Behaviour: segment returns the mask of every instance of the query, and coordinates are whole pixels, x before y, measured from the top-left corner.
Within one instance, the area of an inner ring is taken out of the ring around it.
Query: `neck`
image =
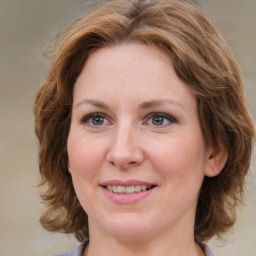
[[[193,230],[188,230],[187,228],[186,232],[182,231],[179,235],[179,232],[157,235],[153,237],[136,240],[128,239],[130,240],[124,240],[113,237],[108,235],[104,236],[102,232],[90,232],[90,241],[85,251],[84,256],[114,256],[118,255],[127,256],[144,256],[142,255],[151,256],[159,255],[164,256],[204,256],[204,253],[198,244],[195,243],[193,237]]]

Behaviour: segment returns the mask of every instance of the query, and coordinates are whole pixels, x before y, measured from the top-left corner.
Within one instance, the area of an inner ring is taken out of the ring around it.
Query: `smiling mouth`
[[[151,189],[156,186],[154,185],[149,185],[151,186],[143,185],[126,186],[112,185],[106,185],[108,186],[104,186],[108,191],[119,194],[127,194],[138,193],[144,191],[146,191]]]

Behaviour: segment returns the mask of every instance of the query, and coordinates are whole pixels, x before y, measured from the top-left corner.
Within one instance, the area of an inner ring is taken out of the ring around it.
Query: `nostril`
[[[126,162],[122,162],[120,161],[121,162],[115,161],[117,162],[113,161],[108,162],[113,166],[120,168],[118,169],[123,169],[123,170],[131,168],[136,166],[139,164],[135,161]]]
[[[133,168],[133,167],[138,165],[142,163],[144,158],[143,152],[141,150],[137,149],[127,148],[126,146],[125,150],[120,150],[120,148],[113,148],[107,153],[106,158],[107,162],[113,166],[115,166],[121,169]]]

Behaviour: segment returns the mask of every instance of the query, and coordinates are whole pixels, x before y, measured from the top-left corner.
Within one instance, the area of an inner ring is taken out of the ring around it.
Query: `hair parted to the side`
[[[80,242],[88,238],[88,228],[87,217],[76,196],[70,175],[67,170],[67,161],[68,157],[66,147],[70,124],[74,84],[89,54],[100,48],[119,44],[125,42],[134,41],[153,46],[166,53],[172,61],[175,70],[178,76],[194,94],[197,100],[200,120],[205,140],[207,144],[215,148],[216,154],[221,146],[228,152],[228,159],[224,168],[217,177],[205,177],[200,194],[196,213],[195,228],[195,241],[200,242],[206,241],[215,235],[220,235],[230,229],[235,221],[235,206],[241,202],[244,189],[244,180],[249,168],[254,136],[254,127],[245,105],[242,80],[238,64],[229,47],[216,28],[205,16],[204,12],[197,6],[182,0],[149,0],[145,1],[133,0],[109,0],[92,10],[66,30],[63,34],[52,57],[51,64],[48,76],[40,88],[36,97],[34,109],[35,117],[35,131],[40,143],[39,154],[39,166],[42,179],[42,184],[46,184],[49,188],[41,195],[47,207],[40,220],[43,226],[48,230],[56,232],[73,233]]]

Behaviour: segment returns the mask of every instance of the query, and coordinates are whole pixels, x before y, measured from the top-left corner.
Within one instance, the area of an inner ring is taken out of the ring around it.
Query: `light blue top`
[[[79,246],[72,250],[68,252],[60,254],[54,255],[52,256],[83,256],[83,253],[85,248],[87,244],[88,243],[82,243],[84,244],[80,244]]]
[[[208,256],[214,256],[212,252],[208,246],[206,244],[205,249],[205,255]]]
[[[52,256],[82,256],[85,248],[87,244],[80,244],[79,246],[72,250],[68,252],[62,254],[54,255]],[[214,256],[209,247],[206,244],[205,249],[205,255],[208,256]]]

